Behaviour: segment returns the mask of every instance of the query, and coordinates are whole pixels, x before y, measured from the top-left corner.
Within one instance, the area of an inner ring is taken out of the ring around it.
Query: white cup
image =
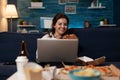
[[[27,57],[25,56],[20,56],[18,57],[17,57],[16,61],[15,59],[17,66],[17,72],[20,73],[24,73],[24,71],[23,67],[28,61]]]
[[[26,76],[25,73],[17,73],[16,76],[17,80],[26,80]]]
[[[92,7],[94,7],[94,3],[92,1],[91,6]]]
[[[104,21],[100,21],[100,25],[104,25]]]
[[[18,80],[26,80],[24,68],[24,66],[28,61],[27,57],[25,56],[21,56],[17,57],[18,58],[14,61],[16,61],[17,71],[17,76]]]
[[[99,3],[99,7],[102,7],[102,3]]]

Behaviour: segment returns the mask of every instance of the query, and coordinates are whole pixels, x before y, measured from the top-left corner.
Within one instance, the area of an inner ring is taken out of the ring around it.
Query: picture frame
[[[76,14],[76,5],[65,5],[65,13],[68,14]]]
[[[67,0],[58,0],[58,3],[61,4],[66,4],[67,2]]]
[[[68,0],[68,3],[79,3],[79,0]]]

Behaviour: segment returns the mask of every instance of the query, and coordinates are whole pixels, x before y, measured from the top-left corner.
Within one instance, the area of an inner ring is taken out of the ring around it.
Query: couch
[[[45,34],[43,33],[15,33],[5,32],[1,32],[0,35],[0,80],[5,80],[9,77],[14,73],[17,71],[15,63],[15,60],[19,54],[19,53],[21,46],[21,41],[24,40],[26,41],[27,45],[27,47],[29,55],[29,61],[37,61],[35,60],[36,54],[35,56],[37,45],[36,47],[37,41],[37,40],[35,39],[40,38]]]
[[[40,38],[45,34],[41,32],[42,33],[15,33],[5,32],[1,32],[0,35],[0,62],[15,62],[16,57],[20,54],[19,53],[21,46],[21,41],[24,40],[26,41],[28,53],[29,53],[29,60],[31,61],[35,61],[35,58],[36,54],[35,56],[37,45],[36,46],[37,42],[37,38]]]
[[[120,61],[120,28],[91,28],[87,29],[79,28],[73,28],[68,31],[75,34],[78,36],[79,42],[78,56],[88,56],[94,59],[102,56],[106,56],[106,60],[109,61]],[[14,62],[16,58],[19,54],[20,49],[21,45],[21,41],[24,40],[27,42],[27,47],[29,55],[29,60],[32,61],[36,61],[36,54],[37,42],[37,38],[41,38],[45,33],[44,32],[36,33],[15,33],[5,32],[1,32],[0,35],[0,62]]]
[[[106,63],[107,61],[109,65],[112,62],[120,68],[120,34],[120,29],[119,27],[114,28],[115,27],[111,28],[77,28],[73,28],[68,31],[71,33],[73,33],[77,35],[79,40],[78,55],[79,56],[86,56],[90,57],[94,59],[102,56],[106,56]],[[16,69],[15,65],[7,64],[10,63],[14,63],[16,58],[19,54],[20,49],[21,45],[21,41],[24,40],[27,42],[27,47],[29,55],[29,61],[36,61],[36,56],[37,42],[37,38],[41,38],[45,33],[44,32],[36,33],[15,33],[5,32],[1,32],[0,35],[0,69],[0,80],[4,80],[5,79],[11,75],[16,71]],[[8,72],[3,72],[6,70],[8,70]],[[5,65],[6,64],[8,65]]]
[[[94,59],[102,56],[106,56],[106,61],[116,61],[114,62],[118,61],[119,63],[120,59],[120,28],[118,27],[112,27],[110,28],[92,28],[86,29],[88,28],[84,29],[71,29],[71,31],[77,35],[79,39],[79,49],[78,56],[88,56]]]

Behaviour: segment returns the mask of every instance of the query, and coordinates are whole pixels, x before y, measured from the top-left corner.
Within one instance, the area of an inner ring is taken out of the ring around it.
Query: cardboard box
[[[99,57],[101,58],[93,59],[92,58],[85,56],[81,57],[79,57],[76,59],[76,63],[77,62],[83,65],[99,65],[105,62],[105,56]]]
[[[111,77],[103,76],[103,78],[102,76],[100,80],[120,80],[120,77]]]

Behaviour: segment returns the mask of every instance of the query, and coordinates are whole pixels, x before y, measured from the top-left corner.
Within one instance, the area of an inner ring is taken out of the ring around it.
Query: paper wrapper
[[[31,62],[27,63],[24,67],[25,74],[26,76],[26,80],[42,80],[42,70],[43,70],[42,66],[41,66],[36,63]]]

